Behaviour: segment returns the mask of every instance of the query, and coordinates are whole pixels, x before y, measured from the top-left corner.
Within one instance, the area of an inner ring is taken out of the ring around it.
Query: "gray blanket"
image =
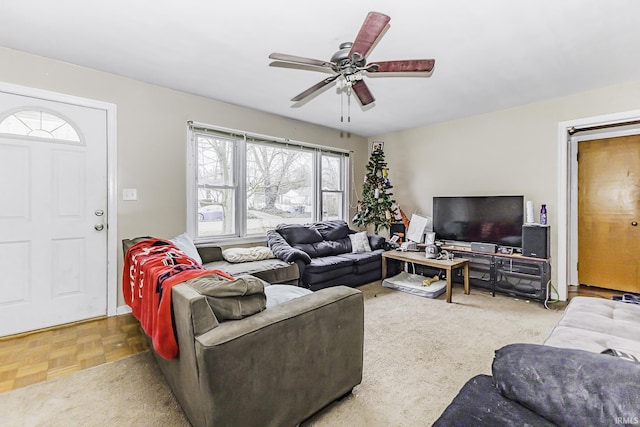
[[[234,280],[230,280],[214,273],[186,281],[186,284],[207,297],[208,302],[216,317],[219,321],[240,319],[262,311],[266,308],[266,296],[264,290],[264,282],[260,279],[250,275],[239,277]]]

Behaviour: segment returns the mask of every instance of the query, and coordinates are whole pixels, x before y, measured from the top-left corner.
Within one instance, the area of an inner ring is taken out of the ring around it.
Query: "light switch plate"
[[[133,201],[137,200],[137,189],[125,188],[127,189],[123,189],[123,193],[122,197],[124,201]]]

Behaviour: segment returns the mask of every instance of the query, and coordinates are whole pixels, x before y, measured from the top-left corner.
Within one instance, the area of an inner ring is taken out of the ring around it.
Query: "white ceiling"
[[[640,0],[420,0],[408,1],[370,0],[365,1],[241,0],[120,0],[98,1],[76,0],[0,0],[0,45],[203,96],[365,136],[370,136],[516,106],[554,97],[639,79]],[[374,10],[391,16],[390,26],[368,58],[368,62],[387,60],[435,58],[437,63],[431,77],[364,77],[377,102],[363,109],[354,97],[351,101],[351,122],[346,121],[346,96],[344,101],[345,121],[341,123],[341,97],[334,86],[301,104],[291,103],[291,98],[329,75],[320,72],[269,66],[268,56],[272,51],[328,61],[340,43],[354,39],[367,13]]]

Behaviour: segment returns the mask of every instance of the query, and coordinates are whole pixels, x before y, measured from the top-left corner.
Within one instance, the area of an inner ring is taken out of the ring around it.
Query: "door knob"
[[[631,222],[631,225],[635,227],[636,226],[638,225],[638,222],[634,220],[634,221]]]
[[[100,209],[99,209],[94,212],[96,216],[102,216],[104,215],[104,211]]]
[[[102,231],[104,228],[104,224],[100,223],[94,225],[95,230],[100,231]]]

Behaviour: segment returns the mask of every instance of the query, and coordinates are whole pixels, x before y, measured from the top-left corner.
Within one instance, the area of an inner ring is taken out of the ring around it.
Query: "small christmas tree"
[[[387,164],[385,160],[384,152],[379,147],[373,150],[366,168],[367,172],[364,179],[362,200],[358,202],[357,212],[353,219],[353,223],[358,226],[366,226],[373,223],[376,234],[382,228],[389,228],[390,224],[395,221],[397,210],[395,206],[395,200],[391,199],[392,193],[387,191],[392,188],[388,175]]]

